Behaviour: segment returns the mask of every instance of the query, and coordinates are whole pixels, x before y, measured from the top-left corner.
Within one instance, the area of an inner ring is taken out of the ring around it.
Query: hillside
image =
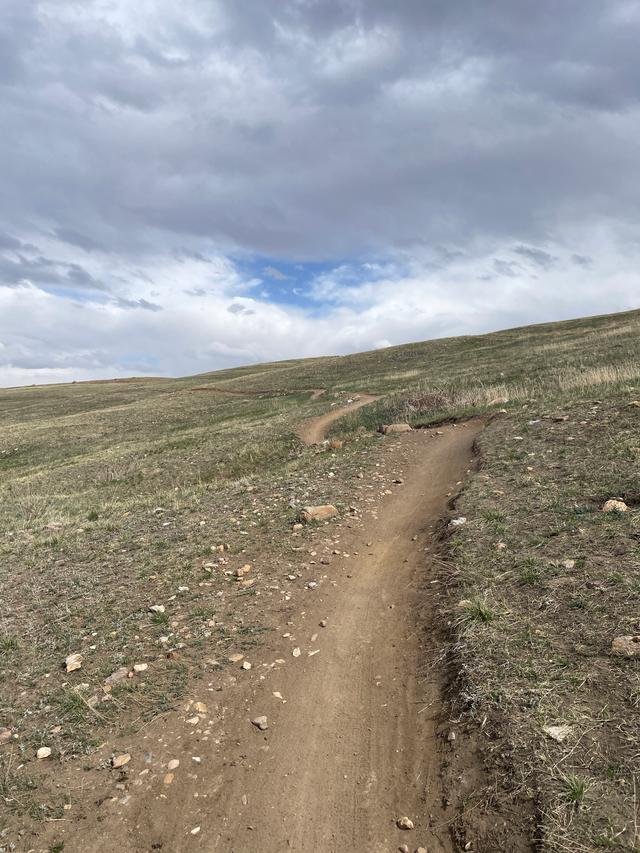
[[[433,721],[422,732],[430,791],[415,791],[416,825],[435,850],[640,850],[637,734],[640,728],[640,657],[611,654],[615,637],[639,635],[640,540],[640,311],[478,335],[432,341],[347,356],[280,362],[174,379],[141,379],[0,390],[0,580],[4,600],[0,616],[0,796],[0,850],[126,849],[113,824],[124,821],[142,851],[159,842],[144,815],[162,811],[179,783],[141,757],[158,749],[143,741],[176,731],[178,718],[193,719],[197,703],[210,706],[192,727],[203,764],[211,767],[210,791],[229,788],[248,796],[229,768],[257,763],[229,720],[244,720],[262,688],[272,697],[284,688],[265,685],[303,617],[331,604],[335,624],[349,625],[347,606],[385,589],[397,620],[423,638],[409,654],[404,633],[395,634],[403,684],[413,694],[434,672]],[[198,809],[165,849],[205,849],[207,806],[185,782],[170,819]],[[300,423],[344,406],[344,415],[330,427],[334,443],[306,446],[296,435]],[[374,539],[379,521],[406,511],[416,531],[389,525],[385,535],[418,541],[420,554],[399,544],[377,554]],[[397,552],[410,565],[411,593],[397,599],[384,569]],[[293,526],[302,505],[336,504],[340,518],[323,525]],[[346,580],[371,543],[375,582],[351,592]],[[341,637],[319,653],[333,661],[323,684],[342,676]],[[427,429],[392,438],[375,433],[377,424],[399,421]],[[430,504],[419,487],[431,478],[428,465],[441,472]],[[352,399],[362,392],[382,398],[355,410]],[[625,502],[628,512],[601,512],[611,498]],[[65,672],[65,658],[81,653],[82,668]],[[390,851],[406,840],[402,832],[388,837]],[[304,680],[290,680],[291,691],[306,691]],[[298,737],[319,723],[307,716]],[[227,849],[252,850],[257,838]],[[120,771],[111,757],[132,756]],[[357,809],[366,807],[366,795],[354,793]],[[251,819],[269,821],[267,805]],[[255,665],[242,671],[234,653]],[[52,751],[45,760],[34,757],[42,746]],[[469,446],[456,437],[469,428]],[[282,714],[296,708],[292,694]]]

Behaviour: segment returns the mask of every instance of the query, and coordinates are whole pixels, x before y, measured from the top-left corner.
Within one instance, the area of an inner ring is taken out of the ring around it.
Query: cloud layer
[[[638,277],[640,67],[635,59],[640,31],[640,3],[625,0],[512,3],[333,0],[202,0],[126,2],[122,0],[6,0],[0,30],[0,385],[139,373],[185,374],[255,360],[354,350],[433,336],[481,331],[511,324],[636,307],[640,296]]]

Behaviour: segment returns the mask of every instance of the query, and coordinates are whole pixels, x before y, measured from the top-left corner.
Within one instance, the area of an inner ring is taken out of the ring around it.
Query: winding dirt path
[[[353,411],[381,399],[379,396],[363,393],[353,395],[353,400],[350,404],[338,407],[323,415],[306,420],[297,428],[296,433],[303,442],[308,445],[320,444],[324,439],[331,424]],[[321,394],[315,390],[311,399],[317,399]]]

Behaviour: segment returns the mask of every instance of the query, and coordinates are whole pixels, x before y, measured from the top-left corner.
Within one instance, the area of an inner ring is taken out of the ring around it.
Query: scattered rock
[[[164,785],[170,785],[173,781],[174,777],[174,773],[168,772],[170,773],[165,774],[163,781]]]
[[[66,657],[65,662],[65,667],[67,673],[80,669],[82,665],[83,659],[83,655],[79,653],[72,653]]]
[[[193,707],[195,711],[199,714],[205,714],[208,712],[208,708],[206,704],[198,701],[194,703]]]
[[[12,731],[8,728],[4,727],[0,727],[0,746],[4,745],[11,739],[12,735]]]
[[[460,517],[451,519],[448,525],[449,529],[454,529],[465,524],[467,520],[466,517]]]
[[[51,748],[47,747],[41,747],[37,750],[36,755],[37,759],[45,759],[50,757],[52,753]]]
[[[252,669],[252,665],[250,662],[245,660],[242,664],[242,669],[247,671]]]
[[[294,657],[298,658],[301,654],[301,650],[299,647],[295,647],[292,651],[293,658]]]
[[[404,844],[401,844],[398,849],[399,853],[410,853],[410,849],[408,845]]]
[[[173,771],[177,769],[180,765],[180,761],[177,759],[173,759],[168,762],[167,768],[169,771]]]
[[[190,832],[191,835],[196,835],[200,832],[201,828],[200,826],[195,826]]]
[[[573,728],[572,726],[565,724],[554,726],[543,726],[543,732],[560,744],[572,734]]]
[[[403,816],[398,819],[396,823],[399,829],[404,830],[414,830],[414,824],[412,820],[407,816]]]
[[[264,731],[268,729],[268,725],[267,716],[261,715],[251,720],[251,723],[261,731]]]
[[[228,660],[232,663],[237,663],[241,661],[244,657],[244,655],[240,653],[234,653],[228,657]]]
[[[625,657],[640,657],[640,635],[618,636],[612,642],[611,650],[612,654]]]
[[[625,502],[618,498],[613,498],[615,499],[610,499],[605,502],[602,508],[602,512],[618,512],[620,513],[628,511],[628,507]]]
[[[329,442],[329,447],[333,450],[339,450],[343,448],[344,444],[343,440],[333,439]]]
[[[427,849],[423,847],[417,847],[415,853],[427,853]]]
[[[575,565],[575,560],[571,559],[567,559],[561,562],[562,567],[568,570],[574,569]]]
[[[412,427],[407,423],[395,423],[391,424],[381,425],[379,428],[379,432],[383,434],[403,433],[407,432],[412,431]]]
[[[308,506],[303,508],[300,513],[299,517],[302,522],[307,523],[314,521],[322,520],[334,517],[338,515],[338,510],[334,505],[328,504],[329,505]]]
[[[148,670],[148,664],[146,663],[137,663],[139,664],[134,664],[133,669],[135,673],[140,673]]]
[[[149,611],[153,613],[161,614],[165,612],[165,606],[163,605],[152,605],[149,607]]]
[[[111,764],[113,768],[119,768],[124,766],[129,763],[131,759],[131,755],[127,753],[112,757]]]
[[[320,627],[326,628],[328,623],[327,619],[322,619],[319,624],[320,626]]]

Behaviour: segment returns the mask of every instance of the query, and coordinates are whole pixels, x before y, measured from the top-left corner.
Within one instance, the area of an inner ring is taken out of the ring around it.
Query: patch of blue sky
[[[350,290],[369,282],[377,281],[389,275],[390,265],[383,261],[373,260],[337,259],[331,262],[299,262],[258,256],[252,258],[233,259],[241,275],[254,281],[251,296],[262,301],[302,308],[308,312],[319,313],[342,301]],[[393,269],[396,274],[398,269],[394,263]]]

